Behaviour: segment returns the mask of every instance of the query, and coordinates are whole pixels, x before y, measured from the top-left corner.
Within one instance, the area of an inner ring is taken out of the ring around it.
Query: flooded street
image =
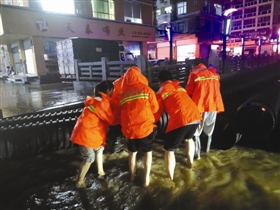
[[[147,188],[142,187],[143,163],[139,153],[137,176],[135,183],[129,182],[128,165],[128,154],[126,149],[119,153],[105,155],[104,167],[108,176],[103,180],[98,179],[95,163],[92,165],[85,179],[89,189],[76,189],[75,184],[76,170],[82,161],[77,148],[61,150],[51,154],[43,155],[30,159],[3,161],[1,168],[1,187],[4,209],[103,209],[134,209],[138,210],[147,209],[227,209],[231,210],[242,209],[258,209],[275,210],[280,208],[280,155],[257,150],[234,147],[227,151],[211,150],[209,154],[202,153],[202,159],[195,161],[193,169],[186,168],[186,155],[182,146],[176,153],[177,163],[175,171],[174,183],[167,179],[164,166],[163,149],[159,140],[155,145],[153,153],[153,161],[151,173],[151,185]]]
[[[164,164],[164,153],[162,140],[156,140],[154,145],[150,187],[146,188],[142,187],[144,171],[141,152],[138,154],[137,171],[137,177],[134,183],[129,182],[128,155],[125,139],[119,139],[119,153],[104,154],[104,168],[107,174],[106,179],[98,179],[95,163],[92,165],[86,177],[87,189],[76,189],[75,184],[76,172],[82,160],[81,156],[77,147],[54,151],[50,153],[41,154],[32,158],[26,158],[7,160],[1,160],[1,172],[0,187],[1,209],[70,209],[77,210],[82,209],[119,210],[134,210],[151,209],[156,210],[179,209],[204,210],[225,209],[229,210],[244,209],[275,210],[280,209],[280,154],[235,146],[226,151],[213,149],[207,154],[202,152],[200,160],[196,160],[192,169],[187,168],[185,151],[183,144],[176,153],[177,164],[175,170],[174,183],[167,179]],[[88,91],[74,90],[72,84],[30,85],[0,83],[1,91],[1,107],[4,117],[33,112],[41,109],[84,100]]]

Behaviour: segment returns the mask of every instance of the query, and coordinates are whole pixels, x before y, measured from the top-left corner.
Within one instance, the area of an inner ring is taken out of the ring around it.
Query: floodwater
[[[77,189],[75,185],[76,171],[82,160],[77,148],[65,149],[50,154],[24,159],[3,161],[1,167],[1,187],[3,203],[3,209],[82,209],[134,210],[150,209],[157,210],[178,209],[207,210],[220,209],[234,210],[238,209],[271,210],[280,209],[280,155],[257,150],[234,147],[226,151],[218,150],[212,150],[207,154],[203,152],[200,160],[196,160],[192,169],[186,168],[186,156],[182,145],[176,153],[177,164],[173,183],[166,176],[164,165],[162,142],[158,140],[154,145],[150,187],[144,188],[142,185],[143,169],[142,154],[138,154],[138,168],[135,183],[129,182],[128,163],[128,154],[125,148],[125,139],[119,145],[124,148],[118,153],[104,154],[104,168],[108,176],[101,180],[97,178],[97,172],[95,164],[92,165],[86,177],[87,189]]]
[[[137,177],[134,183],[129,182],[128,163],[128,156],[125,139],[118,139],[117,152],[112,154],[104,154],[104,168],[107,174],[106,179],[98,179],[95,163],[92,165],[86,177],[87,189],[76,189],[75,184],[76,172],[82,160],[77,147],[56,151],[31,158],[26,158],[1,161],[1,177],[0,181],[1,203],[1,209],[75,209],[140,210],[145,209],[162,210],[169,209],[214,210],[218,209],[225,210],[248,209],[273,210],[280,209],[280,154],[235,146],[228,150],[217,150],[213,149],[207,154],[202,152],[200,160],[196,160],[192,169],[187,168],[185,152],[182,145],[176,153],[177,164],[173,183],[167,177],[164,165],[164,153],[161,140],[156,140],[154,144],[150,186],[146,188],[142,186],[143,169],[142,154],[138,153],[137,172]],[[85,92],[75,90],[71,84],[36,85],[5,84],[1,83],[1,108],[5,117],[31,112],[45,108],[77,101],[85,100]]]

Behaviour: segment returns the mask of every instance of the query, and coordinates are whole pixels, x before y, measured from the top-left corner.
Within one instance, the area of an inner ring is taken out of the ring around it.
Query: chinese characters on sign
[[[108,36],[110,33],[110,27],[106,25],[107,26],[103,27],[102,31],[103,29],[103,33],[104,31]]]
[[[90,25],[88,24],[87,23],[85,33],[88,34],[93,33],[90,28]]]
[[[125,36],[124,31],[124,30],[125,29],[121,28],[120,27],[118,36]]]
[[[132,31],[132,37],[146,38],[150,38],[148,37],[152,34],[149,32],[136,31]]]
[[[71,26],[71,22],[70,24],[69,22],[66,28],[66,31],[71,31],[72,33],[76,33],[72,30]]]
[[[41,19],[37,21],[36,24],[37,28],[41,31],[43,32],[48,30],[48,24],[46,20],[45,19]]]

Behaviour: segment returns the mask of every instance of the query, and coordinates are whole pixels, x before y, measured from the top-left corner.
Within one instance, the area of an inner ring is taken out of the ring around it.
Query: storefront
[[[148,51],[147,42],[155,41],[155,29],[151,26],[123,22],[92,18],[84,18],[80,16],[65,14],[60,14],[34,10],[27,8],[1,5],[1,25],[0,34],[1,44],[6,45],[8,49],[11,65],[15,66],[17,73],[24,73],[33,74],[37,76],[47,74],[55,68],[55,64],[52,62],[55,57],[55,40],[71,38],[81,38],[101,40],[112,40],[120,42],[136,55],[144,55],[148,56]],[[23,18],[9,18],[11,17],[25,17]]]

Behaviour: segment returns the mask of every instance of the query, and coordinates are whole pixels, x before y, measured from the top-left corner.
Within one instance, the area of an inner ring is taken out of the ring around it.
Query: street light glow
[[[235,12],[238,10],[234,8],[230,8],[230,9],[225,10],[223,14],[224,16],[228,16],[230,13]]]

